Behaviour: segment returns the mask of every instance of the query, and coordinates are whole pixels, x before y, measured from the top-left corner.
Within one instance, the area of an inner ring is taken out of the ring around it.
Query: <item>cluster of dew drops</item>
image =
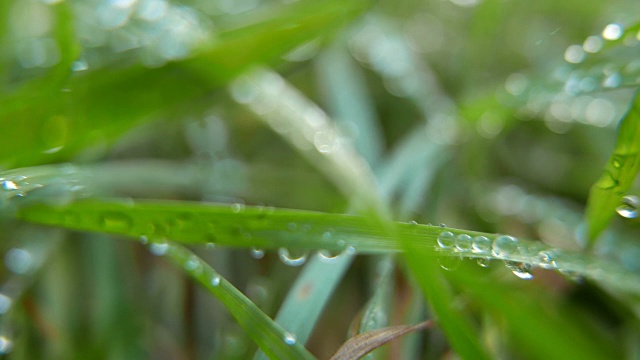
[[[464,233],[457,235],[450,231],[442,231],[437,238],[437,245],[436,250],[443,251],[452,251],[461,255],[457,257],[444,257],[439,260],[440,266],[446,270],[453,270],[460,262],[465,253],[476,256],[478,255],[485,255],[500,259],[505,259],[520,254],[520,246],[517,238],[506,235],[502,235],[493,240],[483,235],[473,236]],[[522,279],[528,280],[533,278],[532,271],[533,265],[529,263],[505,260],[503,264],[515,275]],[[549,269],[557,269],[554,253],[548,250],[544,250],[537,253],[531,262],[542,268]],[[486,268],[489,264],[488,258],[478,258],[478,265]],[[440,227],[444,227],[443,223]]]

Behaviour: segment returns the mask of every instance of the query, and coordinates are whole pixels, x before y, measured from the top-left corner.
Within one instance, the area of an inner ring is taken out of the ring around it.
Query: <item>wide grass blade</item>
[[[601,176],[592,187],[589,196],[586,213],[589,229],[588,233],[589,243],[593,244],[602,231],[606,228],[614,214],[617,207],[621,205],[621,201],[632,185],[640,169],[640,97],[637,93],[629,110],[620,122],[616,144]]]

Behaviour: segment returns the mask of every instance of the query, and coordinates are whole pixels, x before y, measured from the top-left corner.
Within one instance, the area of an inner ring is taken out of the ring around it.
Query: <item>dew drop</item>
[[[636,196],[631,195],[627,195],[622,198],[622,204],[616,208],[616,212],[621,216],[628,219],[634,219],[638,217],[638,209],[640,205],[640,199]]]
[[[504,235],[497,238],[494,242],[492,248],[492,255],[499,257],[503,257],[515,254],[518,250],[517,239],[513,237]]]
[[[287,227],[289,231],[293,232],[297,231],[297,224],[292,222],[288,224]]]
[[[140,242],[142,245],[146,245],[148,242],[148,237],[144,235],[143,234],[140,238]]]
[[[262,249],[256,248],[252,248],[250,251],[250,256],[255,259],[262,259],[264,256],[265,255],[265,251]]]
[[[437,239],[438,244],[440,248],[450,248],[454,246],[455,240],[455,235],[451,232],[447,231],[443,231],[445,232],[440,233]]]
[[[306,253],[301,256],[297,257],[292,257],[290,254],[288,249],[284,248],[280,248],[278,251],[279,257],[282,262],[287,265],[292,266],[299,266],[305,263],[307,258],[307,254]]]
[[[472,246],[473,250],[473,252],[480,253],[487,253],[491,250],[492,246],[492,241],[488,238],[484,236],[476,236],[473,240]]]
[[[185,270],[194,272],[198,272],[202,270],[202,266],[200,262],[197,258],[193,257],[191,258],[185,262],[184,266]]]
[[[3,335],[1,336],[0,337],[0,354],[8,354],[12,349],[13,345],[12,341],[7,338],[7,337]]]
[[[5,180],[3,181],[2,182],[2,188],[5,190],[17,190],[18,188],[17,184],[13,181],[9,180]]]
[[[527,263],[516,262],[512,261],[505,261],[505,265],[508,269],[512,271],[512,273],[521,279],[528,280],[533,279],[533,275],[531,274],[532,266]]]
[[[335,255],[334,255],[330,252],[327,250],[318,250],[317,254],[321,262],[328,264],[331,264],[336,263],[339,258],[339,254]]]
[[[456,248],[460,251],[468,251],[472,249],[472,244],[473,242],[472,237],[466,234],[461,234],[457,236],[455,240],[455,244]]]
[[[602,37],[607,40],[616,40],[621,38],[624,33],[624,29],[622,25],[617,23],[613,23],[607,25],[602,32]]]
[[[150,252],[155,255],[157,256],[161,256],[165,255],[169,248],[169,244],[165,243],[153,243],[149,245]]]
[[[215,249],[216,248],[216,244],[212,242],[207,242],[209,243],[206,243],[205,247],[206,249],[211,251]]]
[[[439,227],[444,228],[446,228],[446,224],[442,223],[441,224],[440,222]]]
[[[455,269],[459,267],[462,261],[462,257],[456,256],[451,257],[447,256],[448,257],[443,257],[438,259],[438,263],[442,269],[449,271],[455,270]]]
[[[241,203],[233,203],[231,206],[231,208],[232,212],[237,213],[239,213],[243,211],[245,206]]]
[[[352,255],[356,253],[356,248],[354,246],[350,245],[345,248],[345,253],[349,255]]]
[[[483,258],[479,258],[478,260],[477,258],[477,263],[480,267],[484,268],[488,268],[490,263],[490,259]]]
[[[537,254],[538,262],[539,260],[538,266],[544,269],[553,269],[557,268],[557,265],[555,261],[555,257],[552,251],[542,251]]]
[[[284,336],[284,340],[285,344],[289,345],[293,345],[295,344],[297,340],[295,335],[288,332],[285,332]]]
[[[211,285],[215,287],[219,285],[221,282],[221,276],[216,274],[216,275],[213,276],[210,283],[211,283]]]
[[[31,254],[27,251],[23,249],[17,248],[13,248],[8,251],[5,255],[5,264],[10,271],[17,274],[24,274],[30,271],[33,264],[33,260]]]
[[[323,233],[322,236],[322,240],[325,241],[330,241],[332,239],[334,230],[333,229],[329,229]]]

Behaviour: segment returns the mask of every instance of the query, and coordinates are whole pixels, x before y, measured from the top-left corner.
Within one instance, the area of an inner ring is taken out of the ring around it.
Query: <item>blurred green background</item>
[[[298,112],[324,110],[343,141],[354,148],[375,176],[376,192],[394,219],[538,239],[557,248],[579,250],[587,243],[583,215],[590,188],[600,175],[614,146],[618,123],[628,109],[640,79],[640,3],[636,0],[594,1],[444,0],[404,1],[127,0],[1,0],[0,9],[0,165],[5,170],[68,162],[87,170],[90,176],[77,180],[82,188],[50,187],[17,202],[89,196],[203,201],[342,213],[354,212],[353,204],[331,172],[304,154],[312,147],[323,153],[323,139],[297,140],[291,136]],[[0,353],[15,359],[239,359],[252,357],[257,347],[221,304],[182,272],[137,243],[116,236],[78,232],[29,224],[13,219],[15,194],[1,196],[4,204],[0,247],[5,259],[0,274]],[[603,342],[615,344],[624,358],[640,357],[639,304],[636,293],[613,290],[602,284],[535,268],[532,281],[523,282],[495,261],[486,269],[474,265],[471,271],[494,277],[524,299],[539,293],[565,318]],[[195,246],[191,248],[270,316],[274,316],[301,268],[286,266],[272,250],[261,258],[247,249]],[[316,356],[328,359],[349,336],[349,328],[376,293],[381,255],[358,255],[332,294],[306,347]],[[540,354],[521,345],[508,330],[518,319],[505,320],[467,298],[462,281],[453,286],[459,306],[469,312],[491,357],[510,359],[541,358]],[[640,276],[640,258],[636,213],[617,215],[595,245],[592,253]],[[431,309],[423,303],[410,268],[400,259],[385,274],[394,284],[386,290],[388,324],[408,324],[430,317]],[[442,331],[434,328],[373,355],[378,358],[452,359],[457,356]],[[288,90],[257,102],[237,77],[259,65],[266,73],[260,85],[267,89],[297,89],[312,105],[287,103]],[[626,196],[640,193],[635,182]]]

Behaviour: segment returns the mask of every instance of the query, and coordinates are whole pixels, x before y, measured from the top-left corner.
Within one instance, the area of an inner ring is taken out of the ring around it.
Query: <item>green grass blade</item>
[[[636,94],[631,107],[621,121],[618,132],[618,137],[613,151],[601,176],[592,187],[589,196],[586,213],[586,217],[589,227],[588,236],[591,245],[606,227],[615,213],[615,209],[621,204],[621,200],[633,183],[640,169],[640,95]]]
[[[154,254],[166,256],[172,262],[183,270],[199,283],[208,291],[219,299],[236,320],[267,355],[273,359],[315,359],[297,340],[294,334],[288,332],[283,329],[266,315],[242,293],[205,262],[190,251],[179,245],[166,243],[162,244],[150,244],[151,250]]]
[[[490,276],[479,276],[472,268],[460,269],[449,272],[448,277],[453,279],[469,296],[500,319],[506,322],[507,330],[527,354],[531,354],[533,358],[558,360],[570,358],[591,359],[600,359],[621,358],[620,348],[593,331],[594,326],[586,326],[580,319],[576,309],[567,308],[542,296],[535,288],[507,286]]]
[[[478,332],[472,325],[469,318],[462,310],[455,307],[453,302],[454,294],[442,275],[442,271],[425,250],[417,247],[413,242],[405,241],[407,251],[405,255],[407,262],[435,313],[437,317],[437,323],[446,335],[451,345],[462,359],[490,359],[490,358],[480,341]]]
[[[354,255],[345,253],[333,258],[324,257],[319,254],[313,257],[298,277],[288,293],[275,319],[277,323],[296,334],[298,341],[302,344],[307,342],[325,306],[333,292],[352,262]],[[257,353],[254,359],[265,359],[265,353]]]
[[[58,206],[41,204],[17,207],[17,218],[33,222],[77,230],[109,233],[139,238],[144,236],[152,240],[168,238],[181,243],[202,244],[212,242],[225,246],[248,248],[278,249],[282,247],[299,250],[320,250],[377,253],[399,252],[404,250],[395,238],[402,238],[423,255],[429,255],[432,263],[435,256],[447,256],[505,260],[525,263],[546,268],[572,272],[600,282],[610,284],[623,292],[640,293],[640,276],[626,269],[619,263],[582,253],[555,249],[540,242],[517,239],[517,251],[496,255],[489,252],[459,251],[453,248],[438,248],[437,239],[441,233],[448,231],[455,235],[485,236],[493,243],[500,235],[435,226],[404,223],[394,223],[398,234],[392,237],[386,229],[366,218],[360,216],[258,207],[246,207],[240,204],[218,205],[181,201],[167,201],[95,200],[81,200]],[[30,195],[14,198],[14,202],[28,203]],[[42,191],[47,187],[32,192]]]

